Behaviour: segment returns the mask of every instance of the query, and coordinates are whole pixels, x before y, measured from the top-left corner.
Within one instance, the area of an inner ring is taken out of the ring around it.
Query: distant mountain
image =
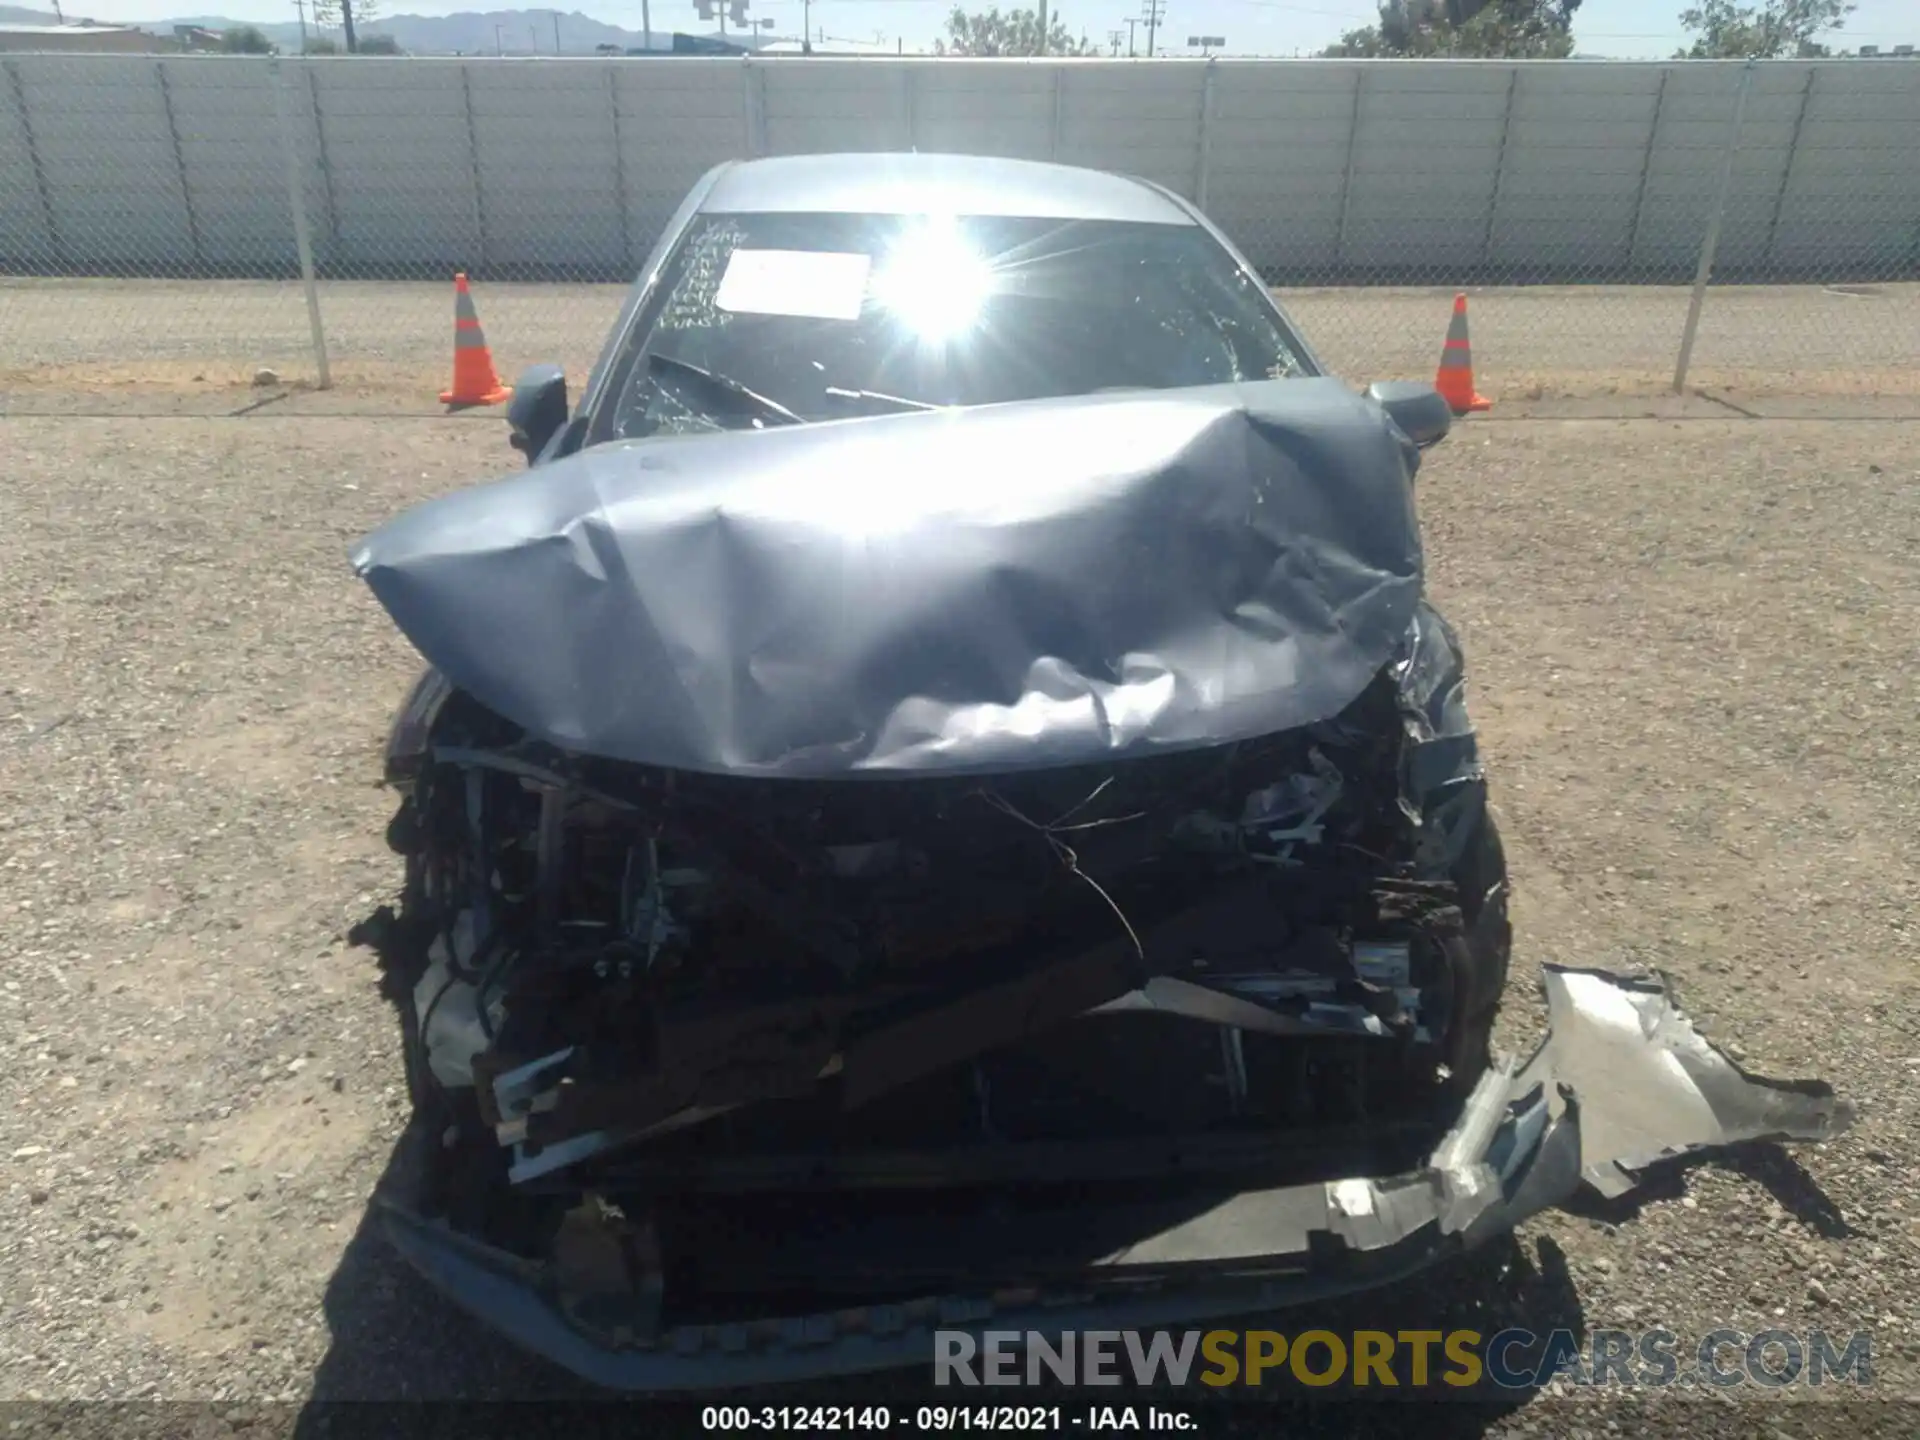
[[[643,32],[608,24],[578,12],[560,14],[556,28],[554,10],[516,10],[464,12],[446,16],[390,15],[355,27],[358,35],[390,35],[405,52],[416,54],[554,54],[557,27],[560,54],[591,55],[601,43],[636,49],[643,47]],[[299,46],[300,28],[296,22],[256,25],[274,42],[289,49]],[[192,16],[165,23],[191,23],[217,29],[241,23],[215,16]],[[651,34],[652,48],[664,50],[670,47],[673,23],[664,20]]]
[[[466,12],[446,16],[392,15],[356,27],[357,35],[391,35],[404,52],[423,55],[492,54],[555,54],[555,10],[517,10]],[[576,11],[559,15],[557,29],[560,55],[592,55],[600,44],[618,46],[622,51],[643,48],[644,33],[602,22]],[[289,53],[297,52],[302,34],[299,23],[255,23],[208,15],[190,15],[159,22],[142,22],[140,28],[166,35],[176,23],[215,29],[251,25]],[[57,23],[53,12],[0,5],[0,24],[47,25]],[[650,33],[652,49],[669,50],[674,24],[665,17]],[[69,4],[62,2],[69,23],[82,20],[84,0]],[[765,43],[759,36],[728,36],[749,49]]]

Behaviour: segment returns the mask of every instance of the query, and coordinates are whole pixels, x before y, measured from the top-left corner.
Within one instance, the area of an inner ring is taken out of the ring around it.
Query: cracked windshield
[[[696,227],[669,266],[650,324],[645,316],[622,366],[621,397],[606,438],[632,438],[1136,389],[1164,389],[1306,374],[1298,349],[1260,291],[1200,229],[1164,225],[1020,218],[784,213],[714,217]]]

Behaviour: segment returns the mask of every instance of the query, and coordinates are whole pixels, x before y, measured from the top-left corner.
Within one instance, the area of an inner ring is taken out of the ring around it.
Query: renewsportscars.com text
[[[1269,1385],[1464,1390],[1490,1385],[1505,1390],[1534,1390],[1556,1380],[1575,1386],[1675,1387],[1872,1385],[1872,1345],[1869,1333],[1713,1330],[1689,1341],[1664,1329],[1538,1332],[1513,1327],[1486,1335],[1473,1330],[1248,1331],[1127,1331],[935,1333],[934,1381],[937,1386],[1110,1385],[1228,1387]]]

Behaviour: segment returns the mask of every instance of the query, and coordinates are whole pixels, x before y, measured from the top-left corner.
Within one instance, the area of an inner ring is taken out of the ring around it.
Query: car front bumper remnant
[[[1070,1288],[1022,1287],[739,1322],[672,1326],[649,1338],[587,1332],[566,1315],[540,1265],[482,1245],[395,1202],[384,1205],[387,1234],[402,1256],[451,1299],[520,1346],[599,1386],[630,1392],[701,1392],[846,1375],[931,1362],[935,1331],[1038,1331],[1157,1328],[1294,1307],[1392,1283],[1501,1234],[1572,1197],[1583,1184],[1614,1197],[1637,1184],[1636,1172],[1659,1160],[1755,1139],[1829,1139],[1850,1124],[1851,1110],[1821,1081],[1777,1081],[1749,1075],[1699,1034],[1656,980],[1546,965],[1542,978],[1549,1011],[1549,1034],[1525,1064],[1497,1063],[1484,1075],[1425,1165],[1406,1173],[1241,1192],[1144,1236],[1086,1266]]]

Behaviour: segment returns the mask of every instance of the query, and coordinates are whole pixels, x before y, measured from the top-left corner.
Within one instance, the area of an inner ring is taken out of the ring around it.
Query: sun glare
[[[972,250],[951,219],[927,217],[908,230],[884,255],[872,278],[873,299],[927,341],[956,339],[973,328],[994,282],[990,265]]]

